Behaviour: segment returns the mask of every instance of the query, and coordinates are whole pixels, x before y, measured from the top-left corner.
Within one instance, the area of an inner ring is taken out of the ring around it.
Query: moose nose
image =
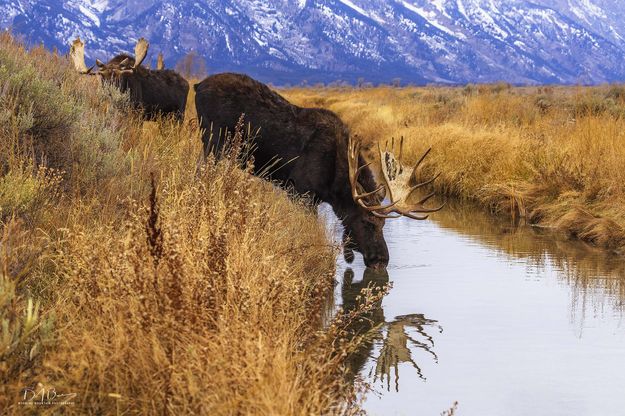
[[[366,256],[364,260],[366,266],[369,268],[377,270],[381,270],[385,269],[388,265],[389,260],[388,256],[376,256],[370,257]]]
[[[389,262],[389,251],[385,241],[383,239],[376,246],[372,247],[363,254],[365,265],[369,268],[380,270],[386,269]]]

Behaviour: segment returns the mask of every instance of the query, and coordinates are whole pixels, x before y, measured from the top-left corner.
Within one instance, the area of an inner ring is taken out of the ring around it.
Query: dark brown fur
[[[386,266],[388,262],[388,251],[383,233],[384,220],[376,217],[356,204],[352,198],[348,172],[348,161],[347,156],[349,133],[348,129],[335,113],[327,110],[314,108],[303,108],[293,105],[263,84],[245,75],[226,73],[211,76],[195,86],[197,111],[204,133],[203,137],[205,153],[219,154],[222,145],[217,138],[220,130],[233,131],[239,117],[244,113],[246,122],[250,122],[253,128],[260,128],[260,136],[256,138],[254,156],[256,173],[279,158],[278,169],[271,173],[271,179],[292,187],[298,194],[307,194],[316,202],[329,203],[344,225],[344,239],[351,238],[345,252],[346,259],[353,259],[352,249],[361,252],[367,266]],[[376,188],[372,173],[367,168],[360,176],[360,183],[366,192]],[[215,139],[210,144],[211,126]]]
[[[129,91],[131,101],[134,107],[143,110],[145,119],[153,119],[160,114],[165,115],[172,114],[179,120],[183,120],[189,88],[189,84],[183,77],[173,70],[153,70],[140,66],[131,73],[120,73],[120,63],[128,58],[127,67],[132,67],[135,61],[132,57],[122,54],[113,58],[103,67],[98,69],[103,81],[113,82],[117,84],[123,92]]]

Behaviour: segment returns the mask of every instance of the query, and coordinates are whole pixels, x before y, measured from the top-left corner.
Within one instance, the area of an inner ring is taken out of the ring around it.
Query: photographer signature
[[[22,389],[23,395],[20,404],[29,405],[56,405],[60,404],[64,405],[71,404],[75,404],[72,400],[78,395],[75,393],[58,393],[54,387],[45,387],[39,382],[36,387],[26,387]]]

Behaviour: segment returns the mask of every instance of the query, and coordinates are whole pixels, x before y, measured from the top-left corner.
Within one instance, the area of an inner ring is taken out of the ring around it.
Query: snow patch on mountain
[[[99,27],[100,25],[100,20],[97,15],[83,5],[79,5],[79,10],[92,21],[95,25]]]
[[[457,37],[461,39],[466,39],[466,36],[462,33],[453,31],[437,21],[435,12],[429,12],[422,8],[420,8],[405,1],[401,1],[402,5],[425,19],[429,22],[428,23],[440,30],[450,35]],[[440,11],[444,11],[445,10],[437,9]]]
[[[625,80],[625,22],[621,0],[166,0],[0,0],[0,27],[9,28],[34,44],[39,42],[65,50],[73,38],[79,35],[86,40],[88,59],[107,59],[119,52],[132,52],[134,43],[139,36],[149,38],[151,45],[148,61],[153,62],[158,52],[163,52],[169,67],[190,51],[204,58],[211,72],[229,70],[245,72],[264,80],[278,83],[307,81],[314,82],[341,79],[353,82],[360,77],[375,82],[386,82],[398,77],[404,82],[437,82],[452,83],[506,81],[517,83],[599,83]]]

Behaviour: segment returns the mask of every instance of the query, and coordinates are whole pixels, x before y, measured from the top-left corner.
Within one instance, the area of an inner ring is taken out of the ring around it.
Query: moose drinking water
[[[336,114],[328,110],[295,106],[262,83],[242,74],[224,73],[208,77],[194,87],[196,91],[196,107],[203,133],[204,152],[219,155],[225,142],[213,134],[225,130],[233,131],[241,115],[245,113],[245,121],[260,129],[252,150],[256,175],[265,172],[265,167],[280,161],[280,166],[269,174],[270,179],[293,189],[296,193],[309,195],[315,203],[326,202],[331,206],[344,227],[344,257],[350,262],[354,259],[353,250],[362,253],[366,266],[375,268],[386,267],[389,261],[389,254],[383,231],[385,219],[403,216],[418,220],[427,219],[421,214],[439,211],[442,207],[428,208],[423,204],[432,197],[432,193],[414,203],[409,202],[412,193],[432,182],[436,178],[417,184],[409,185],[415,170],[404,170],[390,151],[380,151],[382,166],[381,185],[377,185],[371,170],[361,154],[361,142],[350,135],[349,130]],[[400,182],[401,186],[390,186]]]

